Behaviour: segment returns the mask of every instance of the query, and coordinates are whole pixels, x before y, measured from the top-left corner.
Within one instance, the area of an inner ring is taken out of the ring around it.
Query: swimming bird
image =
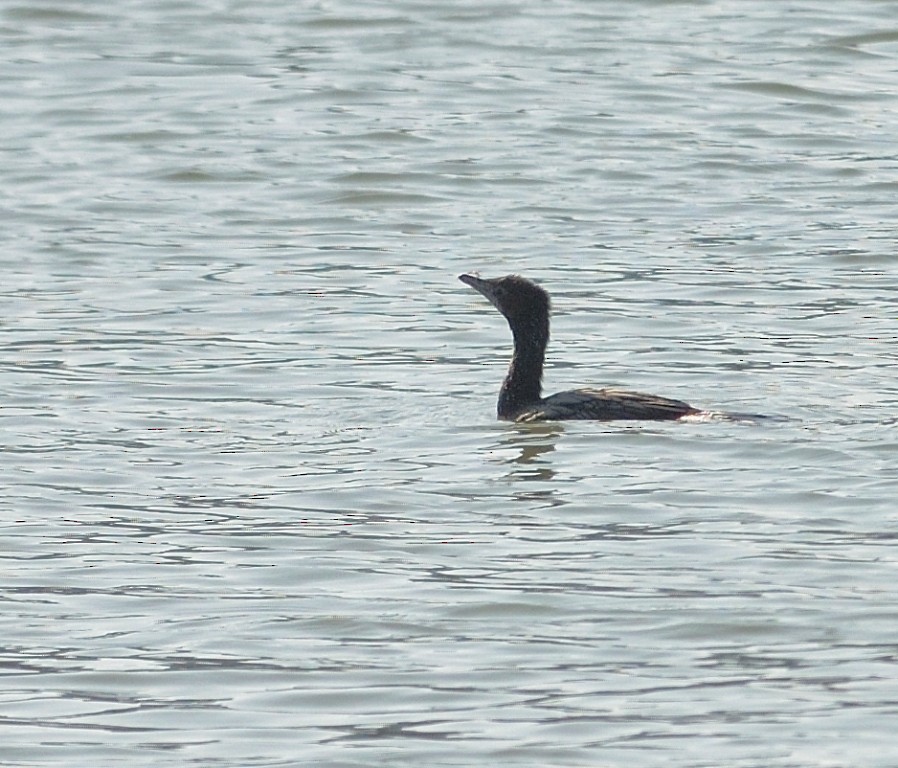
[[[507,320],[513,336],[514,350],[507,374],[500,390],[497,411],[498,419],[519,422],[566,420],[674,420],[704,412],[682,401],[616,388],[585,388],[566,391],[542,398],[542,378],[545,353],[549,338],[550,299],[548,293],[534,282],[515,274],[488,280],[472,274],[461,274],[459,279],[489,300]]]

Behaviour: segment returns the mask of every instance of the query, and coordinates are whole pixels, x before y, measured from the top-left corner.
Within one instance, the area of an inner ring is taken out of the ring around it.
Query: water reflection
[[[559,422],[531,424],[514,424],[502,437],[502,453],[509,455],[504,461],[512,467],[506,477],[515,479],[544,481],[553,479],[557,473],[552,467],[541,460],[541,455],[555,452],[557,439],[565,430]]]

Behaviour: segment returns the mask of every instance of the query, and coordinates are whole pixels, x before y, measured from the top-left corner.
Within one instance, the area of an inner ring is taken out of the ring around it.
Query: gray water
[[[0,628],[0,764],[22,766],[754,766],[758,768],[898,765],[898,563],[895,203],[898,185],[898,3],[601,1],[284,3],[19,1],[0,10],[2,121],[0,295],[0,521],[3,545]],[[503,318],[455,278],[466,270],[529,275],[552,292],[555,310],[546,389],[613,384],[688,400],[704,408],[769,414],[764,422],[507,424],[494,421],[495,399],[511,343]]]

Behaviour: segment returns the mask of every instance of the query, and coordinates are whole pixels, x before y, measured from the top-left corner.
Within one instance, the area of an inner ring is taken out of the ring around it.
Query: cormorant
[[[597,389],[587,388],[565,391],[543,398],[541,381],[546,347],[549,339],[550,298],[547,292],[536,284],[518,275],[487,279],[463,273],[459,279],[486,297],[508,321],[514,340],[514,350],[507,374],[500,390],[497,411],[498,419],[520,422],[563,420],[676,420],[684,416],[704,413],[685,402],[632,391],[610,388]]]

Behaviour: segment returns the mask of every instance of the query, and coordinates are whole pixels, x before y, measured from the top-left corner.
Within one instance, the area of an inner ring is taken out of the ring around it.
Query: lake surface
[[[0,763],[12,766],[645,766],[794,768],[898,765],[898,556],[898,387],[895,383],[898,157],[898,19],[894,2],[519,2],[116,3],[21,0],[0,10],[3,140],[0,277],[0,521],[3,545],[0,629]],[[468,271],[527,274],[552,292],[555,309],[545,386],[618,385],[772,419],[754,422],[505,424],[495,421],[495,400],[511,345],[504,319],[455,278]]]

